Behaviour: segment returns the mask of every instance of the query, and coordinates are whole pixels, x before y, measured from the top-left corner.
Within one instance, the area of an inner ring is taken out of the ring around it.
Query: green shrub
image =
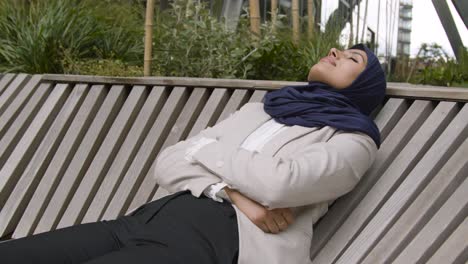
[[[5,0],[0,3],[0,72],[53,73],[62,73],[67,71],[63,62],[66,61],[65,57],[78,60],[90,58],[99,59],[114,59],[135,60],[142,55],[141,30],[133,29],[136,22],[129,28],[120,21],[118,16],[113,18],[113,14],[109,13],[104,17],[104,4],[96,4],[91,1],[69,0],[31,1],[27,4],[18,6],[11,0]]]

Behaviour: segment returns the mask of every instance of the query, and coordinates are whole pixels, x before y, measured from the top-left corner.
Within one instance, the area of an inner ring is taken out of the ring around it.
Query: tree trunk
[[[299,40],[300,25],[299,22],[299,0],[292,0],[292,10],[291,8],[293,23],[293,40],[295,44],[298,44]]]
[[[308,20],[308,36],[310,40],[313,37],[315,24],[314,18],[315,20],[314,4],[314,0],[308,0],[307,4]]]
[[[357,6],[357,18],[356,25],[357,23],[356,34],[356,38],[355,43],[359,43],[359,33],[360,27],[359,29],[360,25],[360,3],[358,3]]]
[[[361,37],[361,41],[359,42],[363,43],[364,42],[364,38],[366,30],[367,20],[368,3],[368,0],[366,0],[365,6],[365,10],[363,22],[363,28]]]
[[[276,29],[277,18],[278,6],[278,0],[272,0],[271,3],[271,15],[272,31],[274,32]]]
[[[150,76],[151,74],[152,51],[152,45],[153,41],[152,36],[153,30],[153,26],[154,8],[155,4],[154,0],[147,0],[146,12],[145,31],[145,40],[144,61],[144,76]]]
[[[250,21],[250,26],[252,35],[254,39],[259,39],[260,37],[260,17],[259,4],[259,0],[249,0]]]
[[[354,31],[353,26],[354,28],[353,17],[353,9],[351,6],[349,9],[349,14],[350,14],[349,18],[350,26],[350,33],[348,43],[348,47],[351,47],[353,45],[354,37],[353,33]]]

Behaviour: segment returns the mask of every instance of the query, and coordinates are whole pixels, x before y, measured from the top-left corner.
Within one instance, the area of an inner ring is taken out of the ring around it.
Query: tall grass
[[[144,7],[140,4],[133,4],[127,0],[51,0],[47,1],[31,0],[29,5],[19,7],[15,5],[13,0],[2,0],[0,4],[0,72],[55,73],[132,76],[138,76],[143,62],[143,29]],[[286,80],[305,81],[310,67],[333,46],[338,46],[338,40],[319,32],[311,39],[303,37],[299,44],[295,45],[292,40],[292,32],[286,16],[279,16],[273,32],[271,24],[264,24],[261,28],[262,37],[256,41],[252,40],[249,30],[249,20],[246,15],[242,16],[236,30],[229,30],[223,21],[219,21],[211,15],[205,3],[197,1],[175,0],[168,10],[155,13],[153,73],[157,75],[170,76]]]
[[[73,67],[74,61],[82,59],[101,59],[116,58],[131,61],[137,59],[142,51],[142,46],[138,30],[130,29],[119,22],[118,17],[111,18],[112,14],[107,15],[107,20],[103,19],[102,13],[103,7],[90,1],[68,0],[30,1],[29,4],[18,6],[11,0],[0,1],[0,72],[54,73],[61,73],[70,71]]]

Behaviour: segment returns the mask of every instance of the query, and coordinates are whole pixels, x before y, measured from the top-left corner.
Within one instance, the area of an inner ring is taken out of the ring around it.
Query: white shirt
[[[266,122],[249,135],[243,142],[241,145],[241,147],[247,150],[260,152],[268,141],[281,132],[290,127],[283,124],[277,122],[273,119]],[[221,182],[209,186],[205,189],[203,193],[207,196],[218,202],[223,202],[223,199],[230,200],[223,188],[227,186],[226,182]],[[186,159],[190,161],[192,160],[192,155],[201,148],[205,145],[210,143],[216,141],[215,139],[205,138],[201,138],[190,148],[186,151]]]

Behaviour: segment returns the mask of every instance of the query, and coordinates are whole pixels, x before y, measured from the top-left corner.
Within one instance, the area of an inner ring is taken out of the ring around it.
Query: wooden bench
[[[224,119],[247,102],[260,101],[268,90],[299,83],[286,82],[184,78],[118,78],[85,76],[6,74],[0,76],[0,236],[2,240],[21,237],[81,223],[113,219],[142,204],[161,196],[151,173],[157,153],[166,147],[196,134],[201,130]],[[375,162],[354,190],[338,199],[315,227],[311,257],[315,263],[466,263],[468,259],[468,179],[468,89],[423,86],[389,83],[386,100],[372,115],[380,129],[383,141]]]

